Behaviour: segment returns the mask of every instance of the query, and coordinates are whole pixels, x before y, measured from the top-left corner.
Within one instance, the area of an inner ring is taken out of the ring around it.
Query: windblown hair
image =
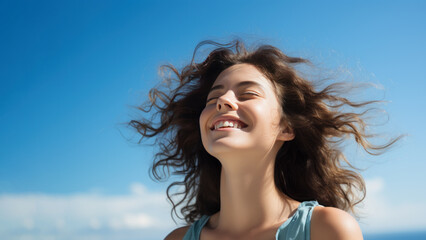
[[[141,139],[155,137],[159,150],[155,157],[151,170],[154,178],[160,180],[168,178],[170,174],[183,176],[182,181],[175,181],[167,189],[167,195],[173,206],[172,212],[178,216],[177,207],[181,206],[181,213],[188,224],[192,223],[202,215],[212,215],[220,210],[220,183],[221,165],[219,161],[208,153],[203,146],[200,133],[199,118],[204,107],[209,90],[220,73],[231,66],[244,63],[253,65],[274,84],[282,107],[282,118],[294,132],[296,138],[283,144],[276,157],[274,175],[275,184],[282,193],[297,201],[316,200],[322,205],[353,211],[353,207],[364,199],[366,190],[363,179],[346,159],[338,144],[352,137],[369,154],[376,154],[394,143],[397,139],[392,140],[383,145],[376,146],[367,141],[370,136],[365,131],[366,123],[363,118],[366,112],[349,111],[348,109],[360,109],[375,102],[371,101],[355,103],[342,96],[342,83],[334,83],[320,90],[315,90],[315,84],[301,77],[295,69],[296,65],[310,63],[304,59],[285,55],[281,50],[269,45],[263,45],[251,51],[246,50],[242,42],[237,40],[227,44],[221,44],[209,41],[202,42],[196,47],[191,63],[179,70],[171,65],[162,66],[172,74],[165,78],[168,87],[164,88],[159,87],[151,89],[148,102],[138,108],[143,111],[153,113],[152,117],[129,121],[129,125],[137,130],[142,135]],[[203,62],[196,63],[195,58],[198,49],[205,45],[211,45],[215,47]],[[183,190],[173,193],[172,189],[183,185]]]

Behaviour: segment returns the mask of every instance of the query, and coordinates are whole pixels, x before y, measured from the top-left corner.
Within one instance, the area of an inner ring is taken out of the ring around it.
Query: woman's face
[[[293,135],[286,130],[280,123],[281,115],[281,107],[277,99],[273,84],[260,72],[253,65],[247,64],[239,64],[230,67],[223,71],[216,79],[208,95],[205,107],[200,116],[200,128],[203,144],[207,152],[219,159],[230,154],[250,154],[247,156],[254,156],[259,154],[266,154],[273,149],[279,150],[284,141],[293,139]]]

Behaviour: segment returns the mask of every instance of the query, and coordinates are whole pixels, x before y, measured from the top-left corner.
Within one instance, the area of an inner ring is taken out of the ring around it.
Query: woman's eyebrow
[[[248,86],[254,85],[255,86],[261,88],[262,90],[264,89],[262,85],[255,81],[243,81],[237,84],[237,88]],[[210,94],[213,91],[221,89],[224,89],[224,85],[219,84],[217,85],[212,87],[209,92]]]

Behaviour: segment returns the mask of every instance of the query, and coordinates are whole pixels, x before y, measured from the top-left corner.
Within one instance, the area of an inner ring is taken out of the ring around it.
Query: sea
[[[407,232],[395,233],[375,234],[364,234],[364,240],[426,240],[426,231],[423,231],[419,232]]]

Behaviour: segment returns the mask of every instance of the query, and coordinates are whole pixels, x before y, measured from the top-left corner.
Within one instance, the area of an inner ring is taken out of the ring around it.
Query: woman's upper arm
[[[182,240],[186,233],[189,228],[189,226],[184,226],[186,227],[181,227],[174,230],[170,233],[168,234],[164,240]]]
[[[356,220],[351,215],[346,212],[336,208],[330,207],[316,207],[313,212],[311,220],[311,240],[362,240],[363,238],[361,230]]]

